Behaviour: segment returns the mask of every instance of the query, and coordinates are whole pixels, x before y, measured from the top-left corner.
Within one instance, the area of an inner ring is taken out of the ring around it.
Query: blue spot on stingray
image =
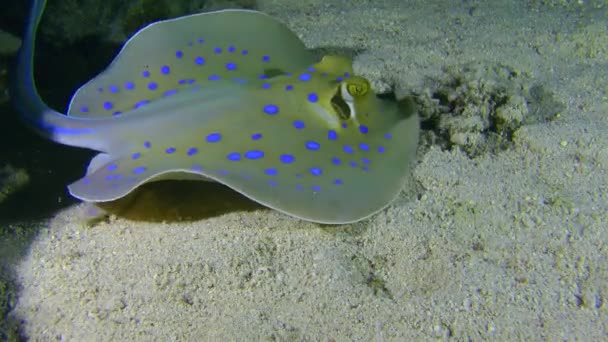
[[[146,167],[141,166],[136,168],[131,171],[135,174],[139,174],[145,172],[147,170]]]
[[[105,108],[103,109],[110,110],[114,107],[113,106],[112,102],[104,102],[103,107]]]
[[[352,161],[349,163],[351,167],[357,167],[357,165],[358,165],[356,161]]]
[[[312,93],[308,94],[308,101],[312,103],[314,103],[318,101],[318,95],[315,93]]]
[[[315,68],[313,67],[308,67],[307,70],[311,72],[314,72],[315,70]]]
[[[262,88],[265,89],[269,89],[273,86],[269,83],[264,83],[263,85],[262,83]]]
[[[369,151],[369,145],[365,143],[360,143],[359,145],[359,149],[363,151]]]
[[[233,152],[227,155],[227,159],[233,161],[237,161],[241,160],[241,154],[237,152]]]
[[[200,65],[204,65],[205,63],[205,59],[203,57],[199,56],[197,56],[194,60],[196,64]]]
[[[344,149],[343,147],[344,152],[351,154],[354,152],[353,148],[349,145],[344,145]]]
[[[272,186],[274,186],[278,185],[278,182],[275,180],[269,180],[267,183]]]
[[[193,165],[192,167],[191,165],[191,170],[196,171],[202,171],[203,169],[204,168],[200,165]]]
[[[135,160],[140,158],[141,157],[141,153],[137,152],[135,154],[134,152],[131,156],[132,159]]]
[[[188,156],[192,156],[198,153],[198,149],[196,147],[192,147],[188,149],[187,154]]]
[[[148,89],[153,90],[157,89],[158,87],[157,83],[153,82],[150,82],[148,85]]]
[[[254,140],[258,140],[262,138],[262,134],[260,133],[255,133],[251,135],[251,139]]]
[[[216,54],[220,54],[222,51],[223,50],[219,47],[216,47],[214,50],[214,51]]]
[[[142,75],[144,78],[148,78],[150,76],[150,72],[148,70],[144,70],[143,72],[142,70]]]
[[[117,93],[119,90],[117,86],[116,85],[112,85],[109,87],[109,91],[113,93]]]
[[[175,53],[176,58],[181,59],[183,56],[183,52],[181,50],[177,50]]]
[[[296,185],[295,187],[296,189],[301,191],[302,190],[305,188],[301,185]]]
[[[268,76],[264,74],[261,74],[257,76],[259,77],[257,78],[262,79],[267,79],[268,77]]]
[[[86,106],[82,106],[80,109],[81,112],[85,113],[89,112],[89,108]]]
[[[227,170],[220,170],[217,172],[221,175],[228,175],[229,173],[229,171]]]
[[[235,47],[232,45],[231,44],[228,48],[228,50],[230,53],[234,53],[235,51]]]
[[[315,151],[320,149],[320,144],[318,142],[312,141],[307,141],[305,145],[308,150],[312,150]]]
[[[265,169],[265,174],[272,176],[277,175],[278,173],[277,169],[272,168],[269,168]]]
[[[321,190],[322,189],[318,186],[316,185],[312,185],[314,186],[311,186],[311,188],[313,191],[320,192]]]
[[[241,53],[243,54],[241,55],[247,55],[248,54],[248,50],[244,49],[244,51],[243,49]]]
[[[362,126],[359,126],[359,129],[362,134],[367,134],[368,132],[368,127],[364,125],[360,125]]]
[[[116,116],[115,117],[120,115],[122,112],[120,111],[116,111],[112,113],[112,116]]]
[[[328,133],[328,139],[331,140],[335,140],[337,139],[337,135],[336,131],[332,130],[329,130]]]
[[[286,85],[285,88],[286,91],[290,91],[293,90],[293,85]]]
[[[222,78],[218,75],[210,75],[208,78],[208,80],[213,81],[219,80]]]
[[[342,185],[343,183],[344,182],[340,179],[335,179],[333,183],[336,185]]]
[[[382,146],[378,146],[378,152],[383,153],[385,152],[385,148]]]
[[[134,105],[134,109],[136,109],[141,107],[149,103],[151,101],[147,100],[143,100],[138,102]]]
[[[264,152],[259,150],[250,150],[245,153],[245,157],[252,160],[259,159],[263,157],[264,157]]]
[[[344,80],[343,77],[337,77],[336,80],[340,82],[342,82]]]
[[[347,128],[348,127],[347,123],[344,122],[340,125],[344,128]]]
[[[200,44],[203,44],[204,43],[204,39],[202,38],[200,38],[196,41]]]
[[[332,159],[332,163],[335,165],[339,165],[341,164],[341,160],[337,157],[333,157]]]
[[[232,71],[232,70],[236,70],[237,69],[237,65],[235,63],[229,62],[230,63],[226,63],[226,69]]]
[[[384,137],[388,140],[392,139],[392,134],[390,133],[385,133]]]
[[[113,163],[109,165],[108,164],[107,171],[113,171],[117,169],[118,168],[117,164]]]
[[[286,164],[289,164],[294,162],[295,161],[295,157],[292,155],[288,154],[284,154],[280,156],[281,163],[282,162]]]
[[[263,62],[268,62],[270,61],[270,57],[268,55],[264,55],[262,58]]]
[[[177,150],[174,147],[170,147],[168,148],[164,151],[168,154],[172,154]]]
[[[163,93],[163,96],[167,97],[173,95],[177,93],[179,91],[176,89],[172,89],[170,90],[169,90]]]
[[[213,143],[217,142],[221,140],[222,136],[220,133],[212,133],[208,135],[207,134],[206,141],[212,143]]]
[[[312,76],[310,74],[306,73],[299,75],[299,80],[302,81],[308,81],[310,80]]]
[[[263,109],[266,114],[273,115],[277,114],[279,112],[279,108],[276,105],[272,104],[266,104]]]
[[[239,78],[237,77],[233,77],[232,80],[236,82],[241,84],[245,84],[248,83],[248,80]]]
[[[315,176],[321,176],[323,174],[323,170],[320,168],[316,167],[312,167],[311,169],[310,167],[310,173]]]
[[[362,159],[361,161],[366,164],[369,164],[371,161],[367,158],[362,158]]]
[[[165,65],[160,68],[161,73],[166,75],[170,73],[170,67],[166,65]]]
[[[126,82],[125,84],[125,88],[128,90],[133,90],[135,88],[135,84],[132,82]]]
[[[362,169],[364,171],[369,171],[369,168],[367,166],[363,166]]]
[[[108,175],[104,178],[108,181],[118,180],[120,179],[120,175],[118,174],[112,174]]]
[[[293,123],[293,126],[297,129],[301,129],[305,128],[305,124],[304,122],[299,120],[295,120]]]
[[[350,77],[350,73],[346,72],[344,73],[344,77]]]
[[[151,142],[149,141],[145,141],[143,145],[145,147],[143,148],[150,149],[151,147]]]

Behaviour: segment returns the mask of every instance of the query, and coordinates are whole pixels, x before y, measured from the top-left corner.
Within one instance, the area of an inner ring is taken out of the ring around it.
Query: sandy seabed
[[[394,85],[397,93],[432,94],[449,76],[447,70],[464,70],[473,63],[483,70],[506,68],[526,77],[519,86],[531,88],[540,84],[558,106],[535,108],[553,118],[523,123],[509,138],[507,148],[467,155],[461,148],[447,149],[426,140],[421,146],[411,180],[391,206],[363,222],[339,226],[326,226],[304,222],[253,205],[189,222],[152,223],[116,217],[87,227],[81,220],[84,204],[59,212],[30,244],[28,253],[14,264],[20,288],[11,317],[20,322],[23,335],[38,341],[145,340],[417,340],[454,338],[458,340],[606,340],[608,327],[608,49],[607,11],[605,2],[529,1],[302,1],[292,2],[261,0],[258,8],[284,20],[312,48],[333,48],[357,51],[354,63],[356,72],[371,79],[377,87]]]

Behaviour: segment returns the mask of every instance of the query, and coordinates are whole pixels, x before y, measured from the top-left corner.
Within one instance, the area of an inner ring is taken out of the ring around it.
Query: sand
[[[10,241],[23,241],[10,258],[17,287],[9,316],[27,338],[40,341],[171,340],[449,340],[605,340],[608,332],[608,47],[607,7],[603,1],[468,1],[464,2],[308,0],[293,2],[261,0],[257,7],[284,20],[310,47],[355,52],[355,69],[380,88],[394,87],[399,95],[416,94],[425,126],[411,180],[391,206],[367,220],[350,225],[326,226],[303,222],[257,206],[235,196],[222,195],[222,210],[190,221],[147,222],[118,216],[88,226],[82,222],[83,204],[68,206],[37,226],[33,235],[25,238],[12,226],[2,236],[5,251]],[[190,216],[210,199],[175,200],[182,197],[152,190],[138,197],[122,212],[148,212],[164,199],[161,216]],[[446,93],[448,106],[462,100],[465,110],[452,117],[436,96]],[[503,116],[507,128],[497,128],[495,118]],[[503,96],[499,104],[487,100],[487,96]],[[456,77],[465,85],[453,85]],[[486,105],[487,111],[474,110]]]

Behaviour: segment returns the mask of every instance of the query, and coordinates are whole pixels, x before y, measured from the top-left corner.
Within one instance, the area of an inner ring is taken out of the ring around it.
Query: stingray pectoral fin
[[[147,103],[190,87],[194,84],[205,85],[211,80],[236,80],[244,82],[266,75],[273,70],[288,71],[304,68],[314,63],[315,59],[296,35],[286,26],[275,18],[260,12],[245,10],[225,10],[216,12],[200,13],[150,24],[138,32],[129,40],[107,69],[81,87],[72,98],[68,112],[70,116],[87,117],[108,117],[139,108]]]
[[[299,159],[312,167],[301,170],[284,167],[275,169],[271,167],[277,163],[268,164],[265,170],[241,170],[215,178],[220,182],[266,206],[294,217],[309,221],[327,224],[341,224],[355,222],[370,216],[386,207],[401,192],[405,179],[410,176],[409,168],[415,157],[419,133],[419,120],[417,115],[412,115],[399,122],[385,133],[392,138],[374,144],[375,148],[382,146],[382,153],[374,157],[369,165],[363,157],[362,162],[346,159],[342,159],[339,165],[333,163],[333,157],[320,155],[307,157],[304,153]],[[336,155],[345,156],[336,151]]]
[[[104,202],[116,200],[126,195],[144,183],[154,181],[170,179],[183,180],[211,180],[197,173],[198,170],[178,167],[180,166],[170,167],[138,158],[133,158],[133,154],[117,158],[108,154],[100,153],[90,162],[86,176],[68,186],[69,191],[72,196],[87,202]]]

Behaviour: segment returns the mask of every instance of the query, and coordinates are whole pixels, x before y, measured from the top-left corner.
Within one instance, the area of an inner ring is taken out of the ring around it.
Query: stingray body
[[[365,78],[353,75],[350,59],[328,55],[317,62],[298,38],[285,25],[269,16],[256,11],[234,10],[197,14],[150,24],[132,37],[107,69],[79,89],[72,99],[67,114],[57,112],[47,106],[38,96],[33,78],[33,59],[36,29],[45,6],[44,0],[35,0],[12,84],[12,96],[25,121],[41,134],[59,143],[92,149],[100,152],[91,162],[85,176],[68,187],[72,195],[86,202],[112,201],[125,196],[143,183],[160,179],[192,178],[217,181],[264,205],[301,219],[332,224],[358,221],[385,207],[398,193],[416,149],[419,126],[417,116],[396,102],[378,98]]]

